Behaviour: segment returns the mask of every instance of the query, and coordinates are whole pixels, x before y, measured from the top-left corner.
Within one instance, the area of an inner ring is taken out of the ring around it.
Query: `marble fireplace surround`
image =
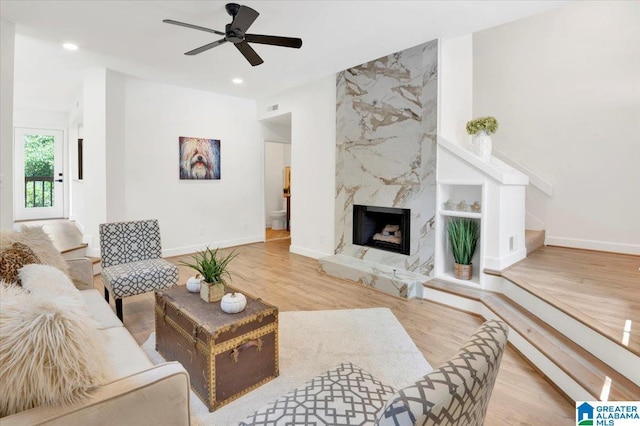
[[[437,68],[438,52],[437,39],[400,52],[395,53],[340,72],[337,76],[336,194],[336,216],[335,255],[321,259],[321,269],[329,274],[359,282],[400,297],[415,297],[421,295],[422,283],[432,277],[434,268],[436,195]],[[354,204],[411,209],[410,254],[405,255],[352,244]]]

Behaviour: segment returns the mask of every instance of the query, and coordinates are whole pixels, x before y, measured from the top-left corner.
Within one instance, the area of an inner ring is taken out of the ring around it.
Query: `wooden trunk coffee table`
[[[183,285],[171,288],[155,291],[155,302],[156,349],[166,360],[179,361],[189,373],[192,389],[211,411],[245,394],[278,376],[279,372],[278,347],[278,308],[247,295],[247,306],[243,312],[235,314],[224,313],[220,308],[220,302],[207,303],[200,298],[199,293],[190,293]]]

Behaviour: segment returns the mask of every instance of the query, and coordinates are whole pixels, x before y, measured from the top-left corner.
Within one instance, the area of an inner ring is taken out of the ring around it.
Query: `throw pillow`
[[[36,263],[40,263],[39,259],[29,247],[21,243],[15,242],[8,249],[0,251],[0,279],[1,279],[7,282],[16,282],[20,284],[18,277],[18,272],[24,265]]]
[[[40,265],[32,264],[23,266],[19,271],[18,276],[22,283],[22,286],[33,294],[45,298],[52,298],[63,295],[75,298],[82,303],[83,301],[80,291],[76,288],[70,278],[61,271],[54,267],[47,265]],[[82,306],[84,309],[84,302]]]
[[[0,249],[3,249],[12,244],[18,242],[27,245],[35,254],[39,258],[40,263],[56,267],[69,276],[69,270],[68,265],[58,250],[54,246],[49,236],[41,226],[25,226],[23,225],[20,232],[12,231],[2,231],[0,234]]]
[[[0,417],[9,415],[38,406],[73,404],[89,396],[91,389],[105,382],[110,377],[110,368],[100,336],[84,309],[79,309],[80,301],[68,295],[41,296],[15,286],[0,287],[0,374],[0,389],[6,390],[0,399]]]

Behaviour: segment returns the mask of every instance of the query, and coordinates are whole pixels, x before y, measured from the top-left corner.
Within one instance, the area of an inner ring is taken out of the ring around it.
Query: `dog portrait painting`
[[[220,140],[188,137],[179,137],[180,165],[180,179],[195,180],[220,180]]]

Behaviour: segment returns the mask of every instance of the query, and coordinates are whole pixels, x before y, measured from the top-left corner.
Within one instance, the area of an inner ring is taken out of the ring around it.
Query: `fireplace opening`
[[[353,244],[372,247],[383,250],[408,255],[410,254],[410,209],[395,208],[360,205],[353,205]]]

